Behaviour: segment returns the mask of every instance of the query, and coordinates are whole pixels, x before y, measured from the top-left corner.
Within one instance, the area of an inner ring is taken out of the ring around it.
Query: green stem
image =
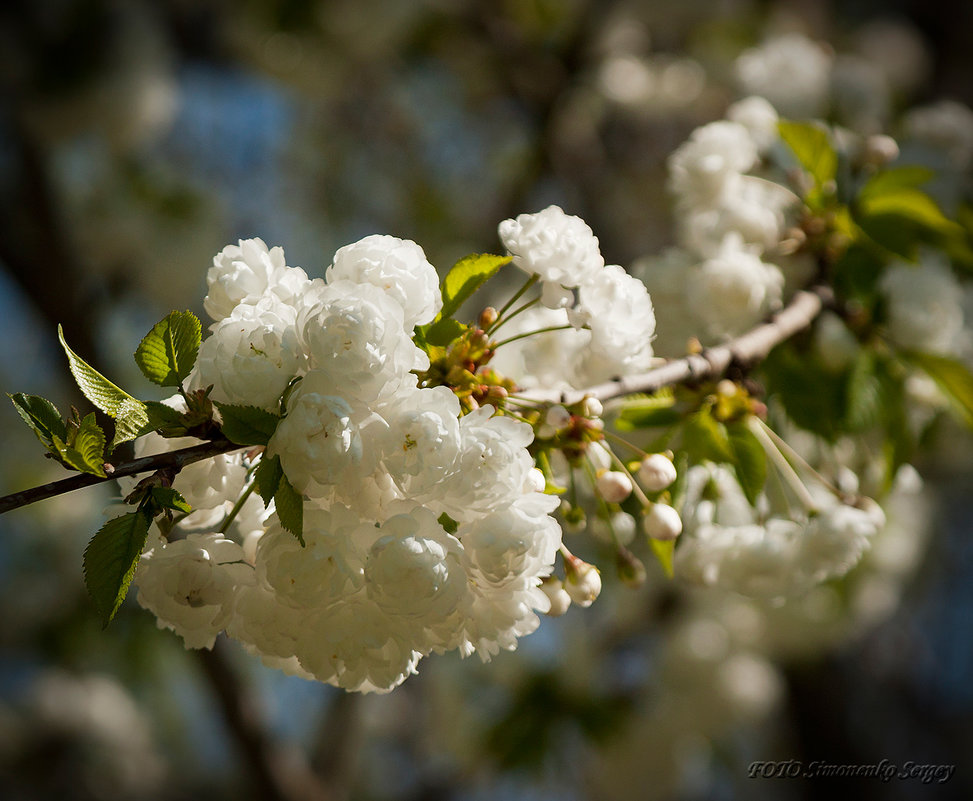
[[[490,333],[498,327],[504,319],[504,314],[512,307],[514,303],[528,291],[539,280],[540,276],[537,273],[530,275],[523,285],[498,312],[498,317],[492,326],[488,329],[486,333]]]
[[[218,530],[222,534],[226,533],[233,521],[238,515],[244,505],[256,488],[256,481],[251,481],[229,512]]]
[[[491,329],[489,334],[494,334],[500,327],[523,312],[538,304],[540,302],[540,298],[534,298],[520,306],[505,317],[499,319]]]
[[[804,507],[806,512],[816,512],[819,508],[805,485],[781,451],[760,425],[758,418],[752,416],[748,427],[761,443],[782,477]]]
[[[542,333],[570,329],[575,327],[567,323],[566,325],[553,326],[537,329],[514,336],[493,345],[494,350],[506,344],[522,339]]]

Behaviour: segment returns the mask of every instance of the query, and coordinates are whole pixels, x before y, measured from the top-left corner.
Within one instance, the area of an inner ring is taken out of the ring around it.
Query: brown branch
[[[230,663],[224,639],[219,637],[211,650],[201,649],[195,652],[202,670],[220,707],[224,720],[240,751],[253,783],[253,796],[264,801],[334,801],[334,795],[323,786],[302,755],[289,748],[285,750],[269,737],[261,709],[252,693],[242,682]]]
[[[520,393],[520,397],[539,402],[575,403],[586,397],[594,397],[603,401],[634,393],[651,393],[664,387],[692,381],[715,378],[724,374],[732,364],[751,365],[764,359],[774,347],[807,327],[834,299],[828,287],[814,287],[796,293],[786,307],[776,314],[767,322],[724,344],[675,360],[642,374],[622,377],[588,388],[563,392],[555,390],[530,390]]]
[[[167,468],[178,470],[187,465],[218,455],[241,449],[243,447],[224,439],[193,445],[179,450],[144,457],[114,465],[114,470],[104,477],[87,474],[81,474],[4,496],[0,498],[0,514],[42,500],[85,487],[91,486],[122,477]]]

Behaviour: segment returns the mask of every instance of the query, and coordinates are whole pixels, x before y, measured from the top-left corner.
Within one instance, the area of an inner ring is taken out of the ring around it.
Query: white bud
[[[565,589],[561,580],[552,577],[545,580],[540,586],[541,589],[550,600],[550,608],[547,613],[548,616],[555,617],[561,616],[567,611],[571,604],[571,597]]]
[[[600,417],[603,412],[603,406],[600,400],[593,397],[585,398],[584,405],[584,411],[587,417]]]
[[[543,492],[546,487],[546,480],[542,471],[535,467],[529,472],[525,481],[524,492]]]
[[[632,542],[634,538],[637,524],[633,516],[623,511],[620,511],[613,515],[610,521],[611,527],[614,533],[617,544],[625,546]]]
[[[638,471],[638,477],[644,488],[650,492],[658,492],[670,486],[677,479],[677,472],[674,464],[665,454],[658,453],[650,455],[643,460]]]
[[[607,471],[598,476],[596,483],[597,492],[609,503],[617,503],[623,501],[631,494],[633,487],[632,481],[628,475],[619,471]]]
[[[682,522],[677,511],[667,504],[655,503],[643,519],[643,529],[650,538],[658,540],[667,541],[676,539],[682,531]]]
[[[582,607],[589,607],[601,592],[602,584],[599,570],[592,564],[578,560],[578,564],[569,569],[564,584],[564,588],[572,601]]]
[[[545,418],[546,424],[556,429],[561,429],[569,424],[572,416],[564,406],[560,405],[556,405],[549,408],[546,413]]]

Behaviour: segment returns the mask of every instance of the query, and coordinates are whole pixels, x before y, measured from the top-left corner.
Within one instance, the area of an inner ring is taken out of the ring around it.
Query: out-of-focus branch
[[[254,784],[252,796],[263,801],[336,801],[336,796],[326,789],[309,767],[302,754],[294,750],[286,750],[268,736],[268,728],[252,693],[243,685],[229,661],[225,641],[219,637],[212,650],[201,649],[196,651],[200,666],[220,707],[225,722],[243,757],[242,763],[249,771]]]
[[[715,378],[724,374],[732,364],[751,365],[763,360],[774,347],[809,326],[822,310],[832,303],[833,297],[830,288],[819,286],[797,292],[786,307],[776,314],[767,322],[722,345],[706,349],[700,353],[673,360],[659,367],[642,374],[622,377],[595,386],[569,391],[535,389],[520,393],[521,397],[540,402],[576,403],[586,397],[594,397],[603,401],[634,393],[650,393],[667,386]]]
[[[24,506],[78,489],[123,477],[166,468],[180,469],[185,466],[218,455],[241,449],[241,446],[224,439],[206,442],[178,450],[141,458],[117,464],[107,476],[101,477],[90,474],[79,474],[71,477],[0,497],[0,513]]]

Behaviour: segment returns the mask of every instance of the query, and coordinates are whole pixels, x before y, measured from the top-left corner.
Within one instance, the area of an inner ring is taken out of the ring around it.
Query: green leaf
[[[969,428],[973,429],[973,373],[960,361],[947,357],[933,354],[916,352],[908,352],[901,354],[905,359],[922,370],[932,379],[951,402],[960,418]]]
[[[105,627],[109,624],[125,597],[135,572],[151,523],[151,517],[143,511],[135,511],[107,521],[91,540],[84,553],[83,567],[86,586]]]
[[[180,437],[189,434],[189,425],[183,413],[163,403],[155,401],[146,401],[145,406],[147,420],[143,427],[141,433],[147,433],[151,431],[156,431],[165,437]]]
[[[781,401],[789,418],[799,426],[833,441],[841,431],[841,422],[845,416],[847,376],[843,373],[836,375],[827,370],[811,352],[798,350],[793,344],[786,343],[773,349],[761,366],[761,372],[770,397],[775,396]]]
[[[884,170],[873,175],[861,188],[859,192],[859,198],[868,198],[903,189],[914,189],[934,178],[935,172],[929,168],[915,165],[911,165]]]
[[[263,409],[252,406],[234,405],[215,402],[222,418],[221,430],[226,438],[239,445],[266,445],[273,434],[281,418]]]
[[[725,426],[713,418],[707,409],[703,409],[688,419],[682,429],[682,443],[690,458],[691,462],[696,463],[706,460],[717,462],[734,462],[734,455]]]
[[[621,430],[632,430],[642,428],[651,428],[672,425],[680,421],[682,417],[681,412],[675,408],[676,404],[675,396],[671,388],[665,388],[651,395],[644,395],[626,400],[618,416],[615,421],[615,425]]]
[[[437,320],[450,318],[457,312],[462,304],[473,295],[480,286],[511,260],[509,256],[499,256],[491,254],[473,254],[462,259],[454,265],[444,278],[441,287],[443,306]]]
[[[767,474],[767,454],[760,442],[744,421],[738,421],[726,425],[730,445],[734,455],[734,465],[738,480],[749,503],[754,506],[765,485]]]
[[[837,154],[831,143],[829,134],[820,125],[782,120],[778,124],[778,130],[783,141],[790,147],[801,166],[810,174],[819,190],[836,177],[838,162]]]
[[[64,338],[62,328],[59,324],[58,329],[59,340],[68,358],[71,372],[78,386],[87,399],[100,409],[114,418],[118,415],[119,408],[124,401],[130,401],[135,404],[143,405],[139,401],[118,387],[91,367],[75,353],[67,344]]]
[[[263,501],[265,506],[269,506],[274,499],[283,477],[279,455],[269,458],[265,453],[261,458],[254,474],[257,490]]]
[[[64,462],[79,471],[102,477],[106,475],[104,470],[105,456],[104,450],[106,441],[105,434],[97,423],[95,414],[91,412],[85,417],[74,434],[72,443],[61,451],[60,455]]]
[[[11,394],[7,393],[20,416],[42,442],[47,445],[51,445],[53,435],[64,441],[67,437],[67,430],[64,422],[60,414],[52,402],[42,397],[21,393]]]
[[[133,398],[126,398],[119,403],[115,416],[115,431],[110,447],[112,451],[120,444],[134,439],[154,429],[148,427],[149,416],[146,404]]]
[[[152,487],[149,492],[150,497],[159,511],[167,509],[188,514],[192,512],[192,508],[181,494],[176,490],[170,487]]]
[[[662,541],[648,537],[650,546],[657,560],[668,578],[672,579],[674,576],[674,558],[675,540]]]
[[[182,381],[188,376],[194,365],[197,357],[201,340],[201,322],[191,311],[181,312],[173,311],[153,327],[140,343],[135,353],[135,360],[144,375],[151,381],[162,386],[180,386]]]
[[[438,521],[445,531],[450,534],[455,534],[458,529],[458,522],[444,512],[439,516]]]
[[[884,398],[883,385],[876,371],[876,359],[873,351],[862,348],[850,370],[847,386],[847,403],[845,419],[845,427],[852,431],[863,431],[877,424],[882,417]]]
[[[957,223],[947,218],[935,201],[927,193],[915,188],[903,187],[898,189],[869,194],[859,198],[857,209],[860,223],[864,225],[868,218],[892,215],[896,218],[907,220],[926,229],[945,235],[962,235],[962,228]]]
[[[426,328],[424,332],[424,342],[428,345],[439,347],[444,347],[448,345],[468,330],[467,326],[452,318],[446,318],[438,320],[434,323]]]
[[[295,535],[302,546],[305,545],[303,534],[303,497],[297,493],[286,476],[282,475],[279,485],[274,496],[277,514],[284,529]]]

